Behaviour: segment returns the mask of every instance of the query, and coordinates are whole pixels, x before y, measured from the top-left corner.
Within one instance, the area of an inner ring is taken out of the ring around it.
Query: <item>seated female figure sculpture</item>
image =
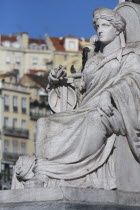
[[[36,147],[40,147],[41,152],[37,152],[36,159],[33,171],[34,175],[29,180],[21,176],[21,169],[18,169],[17,178],[20,177],[26,187],[51,186],[73,186],[88,187],[108,189],[113,189],[117,188],[116,181],[116,177],[114,167],[114,144],[120,136],[126,138],[136,161],[140,162],[140,158],[135,147],[135,142],[139,141],[138,133],[140,132],[140,125],[138,120],[140,103],[140,57],[131,49],[121,48],[120,34],[125,31],[126,21],[116,12],[106,8],[99,8],[94,11],[93,24],[97,32],[98,38],[98,50],[96,49],[93,57],[89,58],[83,71],[82,86],[83,98],[79,108],[75,110],[51,115],[46,118],[42,118],[38,120],[38,139],[41,139],[41,144],[37,143]],[[51,77],[53,83],[53,74]]]

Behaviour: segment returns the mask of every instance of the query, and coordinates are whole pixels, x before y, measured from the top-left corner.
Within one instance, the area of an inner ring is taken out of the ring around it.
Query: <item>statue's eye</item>
[[[109,24],[104,24],[102,25],[106,28],[110,26]]]

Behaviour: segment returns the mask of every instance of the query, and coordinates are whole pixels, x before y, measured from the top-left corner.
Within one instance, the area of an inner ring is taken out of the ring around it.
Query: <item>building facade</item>
[[[1,106],[0,116],[1,126],[0,124],[1,142],[1,167],[2,179],[3,185],[8,184],[10,185],[11,176],[12,174],[13,166],[20,155],[27,155],[25,154],[33,155],[34,151],[34,149],[32,141],[30,138],[29,121],[29,105],[30,93],[28,88],[27,87],[23,87],[20,85],[12,83],[9,83],[5,81],[0,81],[0,108]],[[8,186],[3,187],[7,189]]]
[[[15,69],[19,71],[21,77],[26,73],[28,73],[30,69],[41,70],[48,71],[53,68],[57,68],[59,65],[63,65],[67,67],[67,72],[69,76],[71,65],[74,65],[77,71],[80,70],[82,61],[82,51],[84,46],[89,46],[89,40],[86,40],[83,38],[80,39],[76,37],[70,35],[65,37],[50,37],[46,36],[45,39],[38,39],[30,38],[26,32],[21,34],[13,34],[9,36],[0,35],[0,73],[3,73],[11,71]]]
[[[48,73],[52,68],[56,68],[60,65],[67,67],[67,74],[71,75],[71,67],[73,64],[74,70],[79,71],[81,70],[82,62],[82,51],[85,46],[89,46],[89,41],[84,39],[80,39],[71,35],[66,37],[50,37],[46,36],[45,39],[36,39],[30,38],[26,32],[21,34],[15,34],[8,36],[0,35],[0,173],[0,188],[5,189],[10,188],[11,178],[13,171],[13,167],[19,156],[24,155],[32,155],[35,153],[36,131],[36,122],[41,117],[45,117],[51,113],[51,111],[48,102],[48,95],[46,91],[46,87],[48,83]]]
[[[36,123],[38,118],[42,117],[46,117],[50,113],[50,109],[48,104],[47,95],[45,89],[47,85],[47,81],[48,75],[42,71],[38,75],[30,71],[30,74],[25,75],[18,81],[17,76],[18,78],[18,73],[12,72],[7,73],[3,74],[0,74],[0,148],[1,152],[0,161],[1,165],[0,182],[2,189],[6,189],[10,188],[12,175],[13,171],[13,167],[15,164],[19,156],[26,155],[32,156],[35,152],[36,132]]]

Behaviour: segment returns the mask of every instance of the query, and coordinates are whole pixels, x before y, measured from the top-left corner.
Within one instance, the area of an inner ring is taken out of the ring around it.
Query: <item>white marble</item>
[[[20,182],[22,188],[62,186],[67,186],[87,188],[96,188],[110,190],[118,188],[118,170],[116,173],[116,168],[117,160],[116,155],[117,147],[115,142],[126,141],[129,146],[127,150],[132,156],[140,168],[140,154],[138,149],[140,130],[139,114],[140,110],[140,76],[139,72],[140,68],[140,49],[137,47],[125,47],[125,33],[126,21],[118,12],[105,8],[99,8],[94,11],[93,24],[97,32],[97,36],[91,38],[93,49],[86,63],[82,74],[81,89],[83,96],[82,101],[77,109],[70,111],[66,111],[66,89],[61,91],[62,98],[60,101],[60,113],[51,115],[46,118],[39,119],[37,123],[38,130],[37,131],[36,154],[34,165],[32,161],[28,163],[29,173],[33,165],[33,173],[28,179],[24,179],[26,173],[22,173],[25,169],[21,166],[21,175],[19,170],[15,170],[15,179]],[[54,87],[59,86],[60,80],[67,79],[65,68],[61,66],[56,70],[52,70],[49,77],[50,86]],[[125,174],[127,182],[129,180],[127,174]],[[13,188],[17,188],[15,183]]]

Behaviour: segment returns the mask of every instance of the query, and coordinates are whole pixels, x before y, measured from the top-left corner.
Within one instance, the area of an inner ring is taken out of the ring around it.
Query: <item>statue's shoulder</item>
[[[139,45],[136,43],[132,43],[126,46],[126,47],[122,49],[122,56],[130,55],[130,54],[134,56],[135,55],[136,55],[140,56],[140,45]]]
[[[136,46],[138,47],[130,46],[126,46],[126,47],[122,49],[122,54],[121,58],[122,64],[125,63],[130,63],[130,65],[138,64],[140,67],[140,47]]]

